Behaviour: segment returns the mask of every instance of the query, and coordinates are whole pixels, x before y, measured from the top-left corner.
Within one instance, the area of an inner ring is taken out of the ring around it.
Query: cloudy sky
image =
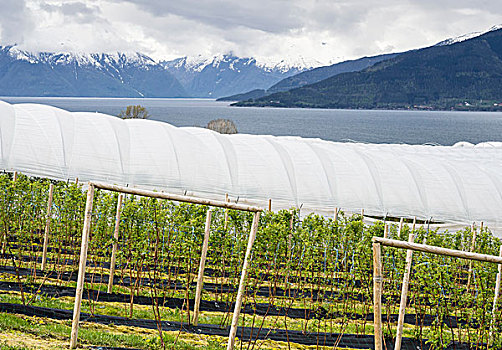
[[[56,0],[0,0],[0,45],[16,44],[21,48],[33,51],[65,51],[92,52],[139,51],[158,59],[170,59],[181,56],[212,55],[231,52],[239,56],[252,56],[264,60],[278,61],[282,58],[295,61],[299,58],[326,64],[368,55],[401,51],[431,45],[444,39],[476,31],[484,31],[495,25],[502,24],[502,8],[499,0],[251,0],[87,0],[64,1]]]

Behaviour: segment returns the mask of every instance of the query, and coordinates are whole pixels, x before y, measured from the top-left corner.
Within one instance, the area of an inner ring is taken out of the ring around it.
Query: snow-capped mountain
[[[287,72],[293,69],[304,71],[323,66],[324,64],[318,60],[312,59],[308,59],[302,56],[292,57],[281,58],[276,60],[264,58],[257,57],[256,60],[258,66],[271,70]]]
[[[149,57],[140,53],[117,53],[113,54],[97,53],[86,54],[82,53],[58,53],[44,52],[34,53],[18,49],[14,46],[0,46],[0,95],[7,96],[78,96],[101,97],[180,97],[188,95],[179,82],[159,64]]]
[[[207,58],[202,56],[190,57],[183,57],[168,61],[160,62],[164,67],[177,78],[190,95],[197,97],[218,97],[241,93],[254,89],[265,89],[287,77],[312,68],[312,66],[299,65],[291,64],[285,60],[277,62],[258,61],[254,58],[243,58],[235,56],[231,54],[223,54]]]
[[[0,96],[68,96],[103,97],[218,97],[247,91],[252,89],[267,88],[284,78],[312,68],[304,61],[299,64],[286,59],[278,62],[258,61],[253,58],[242,58],[229,54],[205,58],[201,56],[193,57],[184,57],[169,61],[158,62],[141,53],[104,53],[32,52],[21,50],[15,46],[0,46]]]
[[[461,42],[480,36],[489,32],[494,31],[501,29],[502,29],[502,24],[498,25],[496,25],[485,31],[478,32],[474,32],[455,37],[444,40],[436,44],[435,46],[443,46],[450,45]]]

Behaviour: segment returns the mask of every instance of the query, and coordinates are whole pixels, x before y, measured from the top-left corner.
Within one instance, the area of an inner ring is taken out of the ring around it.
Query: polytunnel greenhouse
[[[332,213],[334,208],[341,208],[348,212],[359,212],[363,209],[367,215],[379,217],[415,217],[438,222],[468,224],[474,221],[485,223],[498,233],[502,228],[502,177],[502,143],[491,142],[476,145],[461,143],[454,146],[342,143],[296,137],[279,137],[238,134],[234,135],[222,135],[206,129],[193,127],[176,127],[167,123],[147,120],[125,120],[97,113],[73,113],[49,106],[34,104],[10,104],[2,102],[0,106],[1,168],[6,171],[18,171],[25,174],[61,180],[95,181],[160,190],[206,198],[222,199],[227,193],[232,200],[265,207],[271,198],[274,209],[301,208],[303,212]]]
[[[240,134],[224,135],[203,128],[177,127],[158,121],[119,118],[98,113],[70,112],[41,104],[11,104],[0,102],[0,251],[0,330],[11,324],[42,338],[53,336],[73,348],[83,345],[90,349],[164,349],[169,348],[198,349],[194,342],[216,349],[230,349],[324,348],[432,350],[466,348],[502,348],[502,315],[499,298],[502,281],[502,143],[488,142],[475,145],[463,141],[453,146],[345,143],[303,138]]]

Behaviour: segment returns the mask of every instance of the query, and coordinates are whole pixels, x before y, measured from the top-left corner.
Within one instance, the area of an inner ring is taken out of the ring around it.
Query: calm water
[[[435,143],[445,145],[451,145],[459,141],[477,143],[485,141],[502,141],[502,112],[450,112],[404,111],[342,110],[253,108],[230,107],[228,103],[204,99],[125,99],[103,98],[23,98],[5,97],[0,99],[12,103],[23,103],[27,102],[47,104],[71,111],[90,111],[116,115],[128,105],[140,104],[146,107],[154,119],[168,122],[177,126],[205,126],[211,119],[228,118],[234,121],[240,133],[258,134],[289,135],[318,138],[335,141],[346,141],[350,140],[375,143],[405,143],[412,144]]]

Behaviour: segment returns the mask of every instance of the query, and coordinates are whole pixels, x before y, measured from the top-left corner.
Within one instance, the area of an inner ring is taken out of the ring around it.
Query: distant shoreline
[[[502,104],[495,106],[461,106],[445,108],[428,106],[400,107],[396,107],[386,106],[370,108],[371,107],[349,107],[345,106],[341,107],[329,106],[286,105],[278,104],[261,104],[245,103],[248,101],[229,101],[231,107],[244,107],[267,108],[277,108],[292,109],[296,108],[307,109],[332,110],[358,110],[362,111],[366,110],[395,111],[421,111],[425,112],[429,111],[434,112],[446,112],[450,111],[455,112],[502,112]]]

